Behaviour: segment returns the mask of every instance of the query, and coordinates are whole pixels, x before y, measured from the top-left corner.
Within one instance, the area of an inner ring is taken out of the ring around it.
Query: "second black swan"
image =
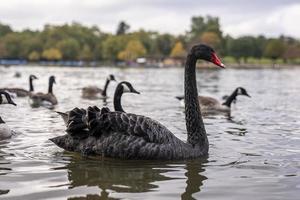
[[[126,81],[119,82],[115,90],[114,99],[113,104],[114,102],[114,107],[115,111],[124,112],[125,112],[122,106],[121,101],[122,95],[125,93],[133,93],[140,94],[138,91],[133,88],[132,84]],[[66,126],[68,124],[69,116],[70,111],[64,112],[55,111],[57,112],[62,118]],[[82,109],[84,113],[86,111]]]

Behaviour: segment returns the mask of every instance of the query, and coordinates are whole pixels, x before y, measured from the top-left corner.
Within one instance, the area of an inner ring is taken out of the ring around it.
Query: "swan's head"
[[[111,74],[110,74],[107,79],[110,81],[116,81],[115,76]]]
[[[133,93],[140,94],[140,92],[139,92],[132,87],[134,86],[130,85],[132,84],[126,81],[121,82],[119,83],[122,88],[124,94],[125,93]]]
[[[4,102],[3,103],[11,104],[15,106],[17,105],[16,102],[15,104],[11,97],[9,93],[5,91],[0,91],[0,103]]]
[[[31,80],[39,79],[34,75],[30,75],[29,78]]]
[[[53,84],[54,82],[56,85],[55,75],[54,77],[53,75],[49,77],[49,83]]]
[[[243,87],[239,87],[235,90],[237,91],[237,95],[242,95],[246,96],[251,97],[247,92],[246,89],[243,88]]]
[[[212,48],[208,46],[203,44],[201,44],[193,46],[190,52],[190,53],[196,57],[196,59],[202,59],[215,64],[216,65],[221,67],[224,68],[225,66],[221,61],[216,54],[216,53]]]

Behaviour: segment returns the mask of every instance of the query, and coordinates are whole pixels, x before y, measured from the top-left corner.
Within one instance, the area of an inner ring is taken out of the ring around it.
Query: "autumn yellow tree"
[[[47,49],[43,51],[42,56],[44,59],[51,60],[61,60],[62,58],[62,54],[59,49],[53,48],[49,48],[51,49]]]
[[[79,57],[80,59],[85,61],[90,60],[91,60],[93,56],[89,46],[88,45],[84,45],[83,48],[80,53]]]
[[[33,51],[28,55],[28,59],[31,61],[36,61],[40,59],[40,55],[37,51]]]
[[[170,57],[177,58],[184,58],[186,56],[186,52],[184,48],[183,49],[183,45],[182,42],[176,42],[176,43],[173,48],[171,52]]]
[[[201,35],[200,40],[201,42],[205,44],[209,45],[216,49],[218,49],[220,47],[221,39],[215,32],[205,32]]]
[[[128,61],[132,61],[140,57],[144,56],[146,54],[146,50],[142,43],[138,40],[134,39],[135,40],[130,40],[126,46],[125,50],[118,53],[118,59]]]

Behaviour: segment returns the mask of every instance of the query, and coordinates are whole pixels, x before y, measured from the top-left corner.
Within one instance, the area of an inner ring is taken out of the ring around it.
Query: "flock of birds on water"
[[[106,107],[100,108],[96,106],[91,106],[86,109],[75,108],[66,112],[57,112],[62,118],[66,127],[66,134],[61,136],[55,137],[50,139],[53,143],[67,151],[78,152],[84,155],[99,155],[103,157],[123,159],[142,159],[177,160],[198,158],[208,156],[209,144],[205,128],[202,117],[202,113],[230,113],[231,103],[235,102],[238,95],[244,95],[250,97],[246,90],[241,87],[236,88],[231,95],[224,97],[224,103],[220,103],[217,99],[205,96],[198,96],[196,81],[196,63],[198,59],[205,60],[223,68],[225,67],[211,47],[203,44],[199,44],[192,47],[187,56],[186,60],[184,78],[184,95],[176,97],[185,108],[185,115],[187,135],[187,141],[185,142],[176,137],[171,131],[159,122],[148,117],[132,113],[126,113],[122,107],[121,100],[123,93],[133,93],[140,94],[129,82],[125,81],[119,82],[115,90],[113,99],[114,111]],[[41,106],[50,107],[59,103],[53,91],[53,86],[55,83],[55,76],[49,76],[48,93],[34,92],[33,81],[38,78],[34,75],[29,75],[29,90],[18,88],[0,88],[0,104],[10,104],[16,106],[12,98],[27,97],[32,107],[37,107]],[[107,89],[111,81],[116,81],[114,75],[109,75],[106,80],[105,85],[103,89],[93,86],[86,87],[82,88],[82,98],[96,98],[100,95],[103,99],[107,98]],[[13,135],[13,131],[8,127],[4,120],[0,116],[0,139],[8,139]]]

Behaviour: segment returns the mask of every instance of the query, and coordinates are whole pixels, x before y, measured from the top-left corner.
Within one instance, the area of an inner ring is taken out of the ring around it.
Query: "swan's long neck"
[[[186,61],[185,70],[185,87],[184,85],[185,93],[185,105],[186,125],[188,137],[187,138],[187,142],[193,145],[194,146],[198,144],[201,148],[208,148],[208,141],[200,109],[198,99],[198,95],[196,81],[196,63],[197,59],[191,54],[189,54]]]
[[[29,78],[29,91],[32,92],[34,91],[33,83],[33,79],[31,78]]]
[[[50,80],[49,83],[48,89],[48,93],[54,94],[53,93],[53,81]]]
[[[237,89],[235,90],[234,91],[226,100],[223,104],[224,105],[228,107],[231,107],[231,103],[236,99],[237,95]]]
[[[111,80],[107,79],[102,93],[102,96],[107,96],[107,89],[110,81]]]
[[[114,107],[115,111],[125,112],[122,107],[121,102],[121,98],[123,93],[123,89],[121,85],[121,88],[119,85],[116,89],[114,96]]]

